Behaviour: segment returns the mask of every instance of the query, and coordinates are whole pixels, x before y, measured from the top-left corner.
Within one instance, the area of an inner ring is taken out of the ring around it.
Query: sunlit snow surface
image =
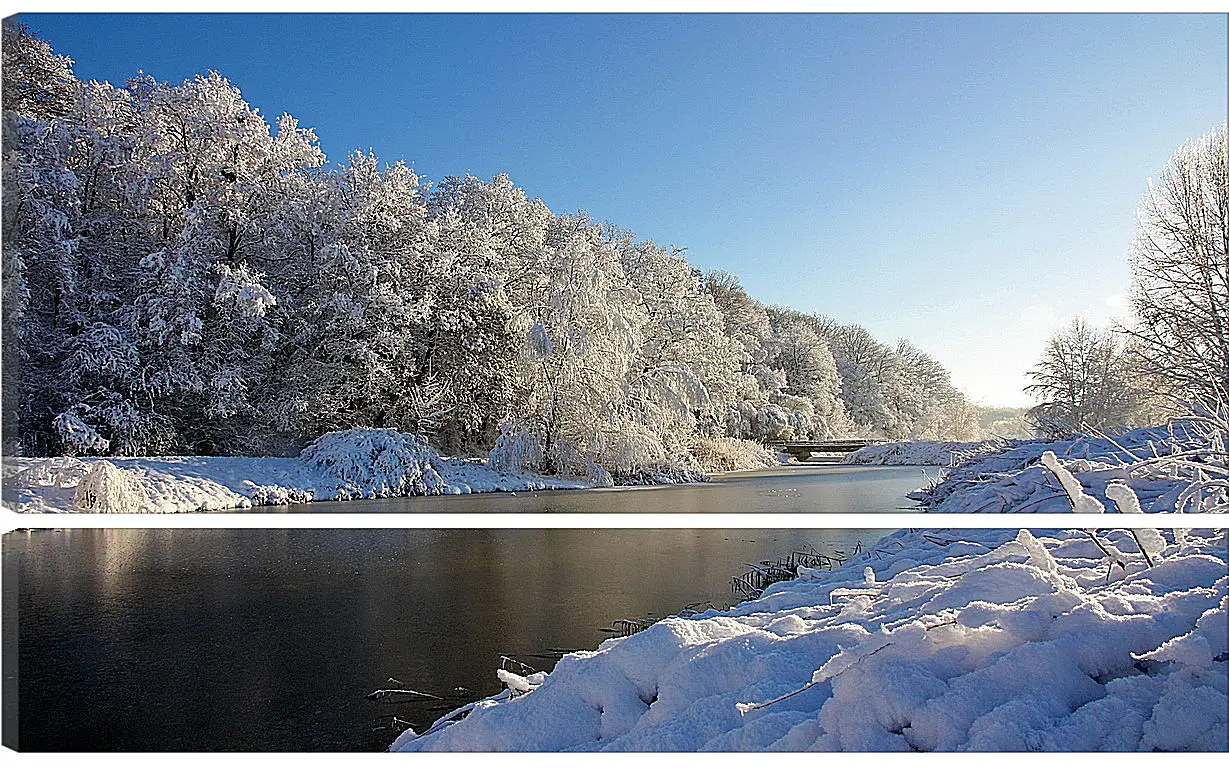
[[[146,498],[130,507],[110,510],[120,512],[173,513],[219,510],[303,501],[372,496],[378,494],[342,493],[335,478],[322,468],[294,458],[192,457],[108,458],[110,462],[140,479]],[[4,503],[20,512],[78,512],[74,502],[78,485],[96,459],[54,459],[6,458],[3,495]],[[443,482],[437,492],[448,494],[490,491],[512,491],[586,487],[581,481],[524,474],[497,472],[488,468],[485,462],[459,459],[440,459],[431,463]],[[373,491],[380,485],[368,482],[365,489]]]
[[[1229,586],[1225,531],[1190,531],[1181,545],[1165,530],[1166,546],[1150,568],[1128,531],[1099,533],[1104,543],[1126,555],[1126,566],[1108,574],[1105,553],[1084,531],[948,530],[894,533],[867,553],[834,572],[805,569],[803,577],[770,586],[760,598],[721,612],[667,619],[632,637],[605,641],[597,651],[569,654],[547,677],[502,679],[516,697],[478,702],[464,719],[435,725],[420,738],[407,731],[391,746],[395,750],[842,750],[854,751],[965,750],[1223,750],[1227,749]]]
[[[1040,513],[1057,514],[1073,512],[1073,501],[1056,474],[1041,461],[1046,452],[1054,453],[1058,466],[1072,474],[1087,495],[1081,511],[1094,511],[1098,505],[1110,514],[1123,511],[1107,490],[1111,483],[1131,488],[1142,512],[1219,512],[1229,504],[1224,478],[1229,477],[1224,450],[1225,426],[1177,421],[1169,427],[1138,428],[1116,436],[1086,436],[1060,441],[1028,440],[951,443],[924,441],[871,446],[846,456],[846,463],[871,464],[925,464],[947,466],[941,482],[909,495],[932,513]],[[1195,484],[1208,489],[1196,493]]]

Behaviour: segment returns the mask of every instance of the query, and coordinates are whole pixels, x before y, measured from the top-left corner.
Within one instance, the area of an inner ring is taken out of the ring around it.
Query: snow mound
[[[1224,454],[1218,447],[1224,440],[1223,427],[1191,421],[1177,421],[1167,427],[1140,428],[1115,436],[1085,436],[1061,441],[1016,441],[998,452],[977,454],[949,469],[938,485],[909,494],[932,513],[1060,513],[1105,511],[1110,513],[1215,512],[1229,508],[1225,479],[1229,477]]]
[[[337,498],[377,498],[413,495],[434,495],[446,493],[448,486],[435,467],[441,461],[438,453],[419,437],[389,429],[351,429],[324,434],[300,453],[300,461],[321,471],[336,483]]]
[[[977,457],[999,453],[1011,445],[1011,440],[989,440],[977,442],[922,441],[888,443],[869,446],[849,453],[842,457],[842,464],[953,466]]]
[[[842,568],[772,585],[759,598],[726,610],[666,619],[631,637],[607,640],[595,651],[569,654],[533,685],[504,675],[505,692],[456,710],[419,735],[407,731],[393,744],[394,751],[586,751],[813,750],[850,751],[965,751],[1226,750],[1229,725],[1229,652],[1226,647],[1229,571],[1224,531],[1194,531],[1179,541],[1170,536],[1151,567],[1127,531],[1099,532],[1096,537],[1126,559],[1107,576],[1102,548],[1086,531],[898,531]],[[853,600],[832,600],[836,591],[858,588],[865,593]],[[874,562],[875,590],[867,590],[866,561]]]
[[[334,464],[317,465],[294,458],[269,457],[175,456],[105,459],[138,480],[147,497],[140,513],[181,513],[215,511],[353,497],[358,486],[341,482]],[[6,457],[3,467],[3,500],[20,513],[65,513],[81,511],[75,501],[78,483],[102,458],[91,457],[80,459],[64,457],[42,459]],[[450,494],[587,487],[587,482],[525,474],[497,473],[479,460],[435,459],[430,453],[432,467],[447,483],[442,492]],[[404,484],[405,493],[415,493],[415,483]]]
[[[127,471],[106,460],[100,460],[90,464],[88,469],[76,484],[74,502],[77,510],[84,512],[107,513],[138,513],[146,505],[148,498],[139,478]]]

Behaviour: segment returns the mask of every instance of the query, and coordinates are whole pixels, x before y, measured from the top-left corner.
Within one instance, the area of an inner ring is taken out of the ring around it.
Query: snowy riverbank
[[[1045,460],[1046,453],[1054,454],[1054,466],[1071,474],[1084,493],[1106,512],[1132,512],[1131,503],[1122,489],[1129,489],[1142,513],[1209,513],[1229,510],[1226,482],[1229,472],[1225,450],[1226,432],[1222,423],[1178,421],[1167,427],[1140,428],[1112,437],[1083,437],[1060,441],[1017,441],[993,453],[980,453],[948,470],[939,484],[910,495],[932,513],[1068,513],[1073,511],[1073,499]]]
[[[868,446],[847,454],[840,461],[845,464],[951,466],[977,456],[997,453],[1013,445],[1009,440],[989,440],[977,442],[921,441],[887,443]]]
[[[420,737],[406,731],[391,747],[399,750],[940,750],[1225,750],[1229,689],[1229,575],[1224,531],[1143,533],[1141,546],[1126,530],[1100,533],[1097,541],[1083,531],[944,530],[920,532],[898,531],[837,571],[802,570],[798,579],[771,585],[760,597],[725,611],[664,620],[631,637],[605,641],[598,650],[567,655],[551,672],[524,677],[500,670],[504,693],[465,707],[466,718],[448,723],[448,715]],[[1104,547],[1123,562],[1108,570]]]
[[[1118,490],[1119,500],[1109,492],[1115,485],[1128,487],[1142,512],[1219,512],[1229,510],[1229,466],[1225,449],[1229,429],[1221,418],[1176,420],[1171,425],[1134,429],[1115,436],[1082,436],[1065,440],[996,440],[968,443],[924,441],[873,445],[847,455],[844,464],[889,465],[913,464],[947,467],[940,482],[909,494],[931,513],[1072,513],[1073,498],[1042,458],[1048,453],[1054,454],[1054,465],[1071,476],[1104,512],[1116,513],[1132,503]]]
[[[424,444],[390,431],[357,431],[333,434],[346,436],[343,445],[317,443],[317,451],[309,447],[299,458],[210,457],[195,456],[124,458],[5,458],[3,501],[16,511],[29,513],[108,512],[186,513],[320,500],[580,488],[591,487],[583,480],[493,470],[485,460],[441,457]],[[89,483],[106,487],[94,495],[84,493]]]

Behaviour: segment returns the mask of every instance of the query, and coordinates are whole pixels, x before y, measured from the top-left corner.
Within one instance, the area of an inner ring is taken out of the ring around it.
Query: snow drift
[[[1095,504],[1083,500],[1081,510],[1122,511],[1208,513],[1229,510],[1229,467],[1225,451],[1226,427],[1224,420],[1182,420],[1165,427],[1139,428],[1117,436],[1084,436],[1064,441],[1021,440],[993,453],[978,453],[948,470],[940,483],[909,495],[924,505],[929,513],[1072,513],[1074,498],[1057,475],[1069,472]],[[1112,484],[1128,488],[1139,504],[1125,510],[1107,491]],[[1053,454],[1054,461],[1047,467],[1046,454]]]
[[[773,584],[758,598],[726,611],[666,619],[631,637],[605,641],[596,651],[569,654],[547,675],[501,675],[507,690],[443,718],[419,736],[408,730],[392,744],[393,751],[478,750],[740,751],[749,750],[941,751],[978,750],[1223,750],[1227,749],[1229,580],[1224,532],[1168,533],[1150,566],[1128,532],[1042,531],[895,532],[858,559],[833,572],[806,569],[799,579]],[[1123,568],[1107,562],[1106,545],[1124,556]]]
[[[998,453],[1011,446],[1010,440],[992,440],[971,442],[929,441],[896,442],[868,446],[846,454],[841,461],[847,464],[951,466],[982,456]]]
[[[169,513],[211,511],[322,500],[586,487],[585,482],[513,472],[499,472],[478,461],[441,457],[419,437],[390,430],[356,430],[328,433],[303,450],[299,458],[207,457],[196,456],[131,458],[5,458],[3,500],[19,512],[124,512]]]

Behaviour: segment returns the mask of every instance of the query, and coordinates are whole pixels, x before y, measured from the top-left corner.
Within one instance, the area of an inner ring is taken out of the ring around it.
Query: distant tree
[[[892,348],[876,340],[871,333],[860,325],[850,324],[840,325],[828,322],[822,327],[835,361],[841,385],[841,397],[855,426],[861,434],[897,440],[908,438],[910,430],[905,401],[907,397],[904,376],[904,362]]]
[[[1131,302],[1137,321],[1128,329],[1133,357],[1173,396],[1183,400],[1212,399],[1229,391],[1229,210],[1229,165],[1225,123],[1218,128],[1181,146],[1164,167],[1158,184],[1151,184],[1140,206],[1138,232],[1131,249],[1133,280]]]
[[[980,431],[977,421],[977,410],[960,391],[952,385],[950,374],[942,364],[904,339],[899,339],[895,351],[902,363],[903,395],[900,399],[900,411],[909,424],[909,438],[915,439],[967,440],[978,436]]]
[[[1028,375],[1036,382],[1024,390],[1042,401],[1027,413],[1038,435],[1049,437],[1061,436],[1090,429],[1103,429],[1128,425],[1135,421],[1140,401],[1139,393],[1134,387],[1123,342],[1111,332],[1095,329],[1078,317],[1066,328],[1053,335],[1047,344],[1043,358]]]
[[[810,415],[804,428],[797,417],[790,419],[797,424],[798,437],[826,438],[843,435],[851,431],[852,425],[840,399],[841,385],[834,356],[822,334],[822,322],[815,316],[771,306],[768,311],[773,330],[768,346],[770,364],[785,374],[785,383],[776,402],[793,410],[800,410]]]
[[[986,406],[976,406],[979,423],[979,430],[985,438],[1002,438],[1013,439],[1029,437],[1030,433],[1026,416],[1028,409]]]
[[[73,61],[66,56],[55,54],[47,42],[39,38],[14,16],[3,19],[3,75],[2,98],[3,108],[33,119],[42,120],[66,114],[71,107],[77,81],[71,70]]]

